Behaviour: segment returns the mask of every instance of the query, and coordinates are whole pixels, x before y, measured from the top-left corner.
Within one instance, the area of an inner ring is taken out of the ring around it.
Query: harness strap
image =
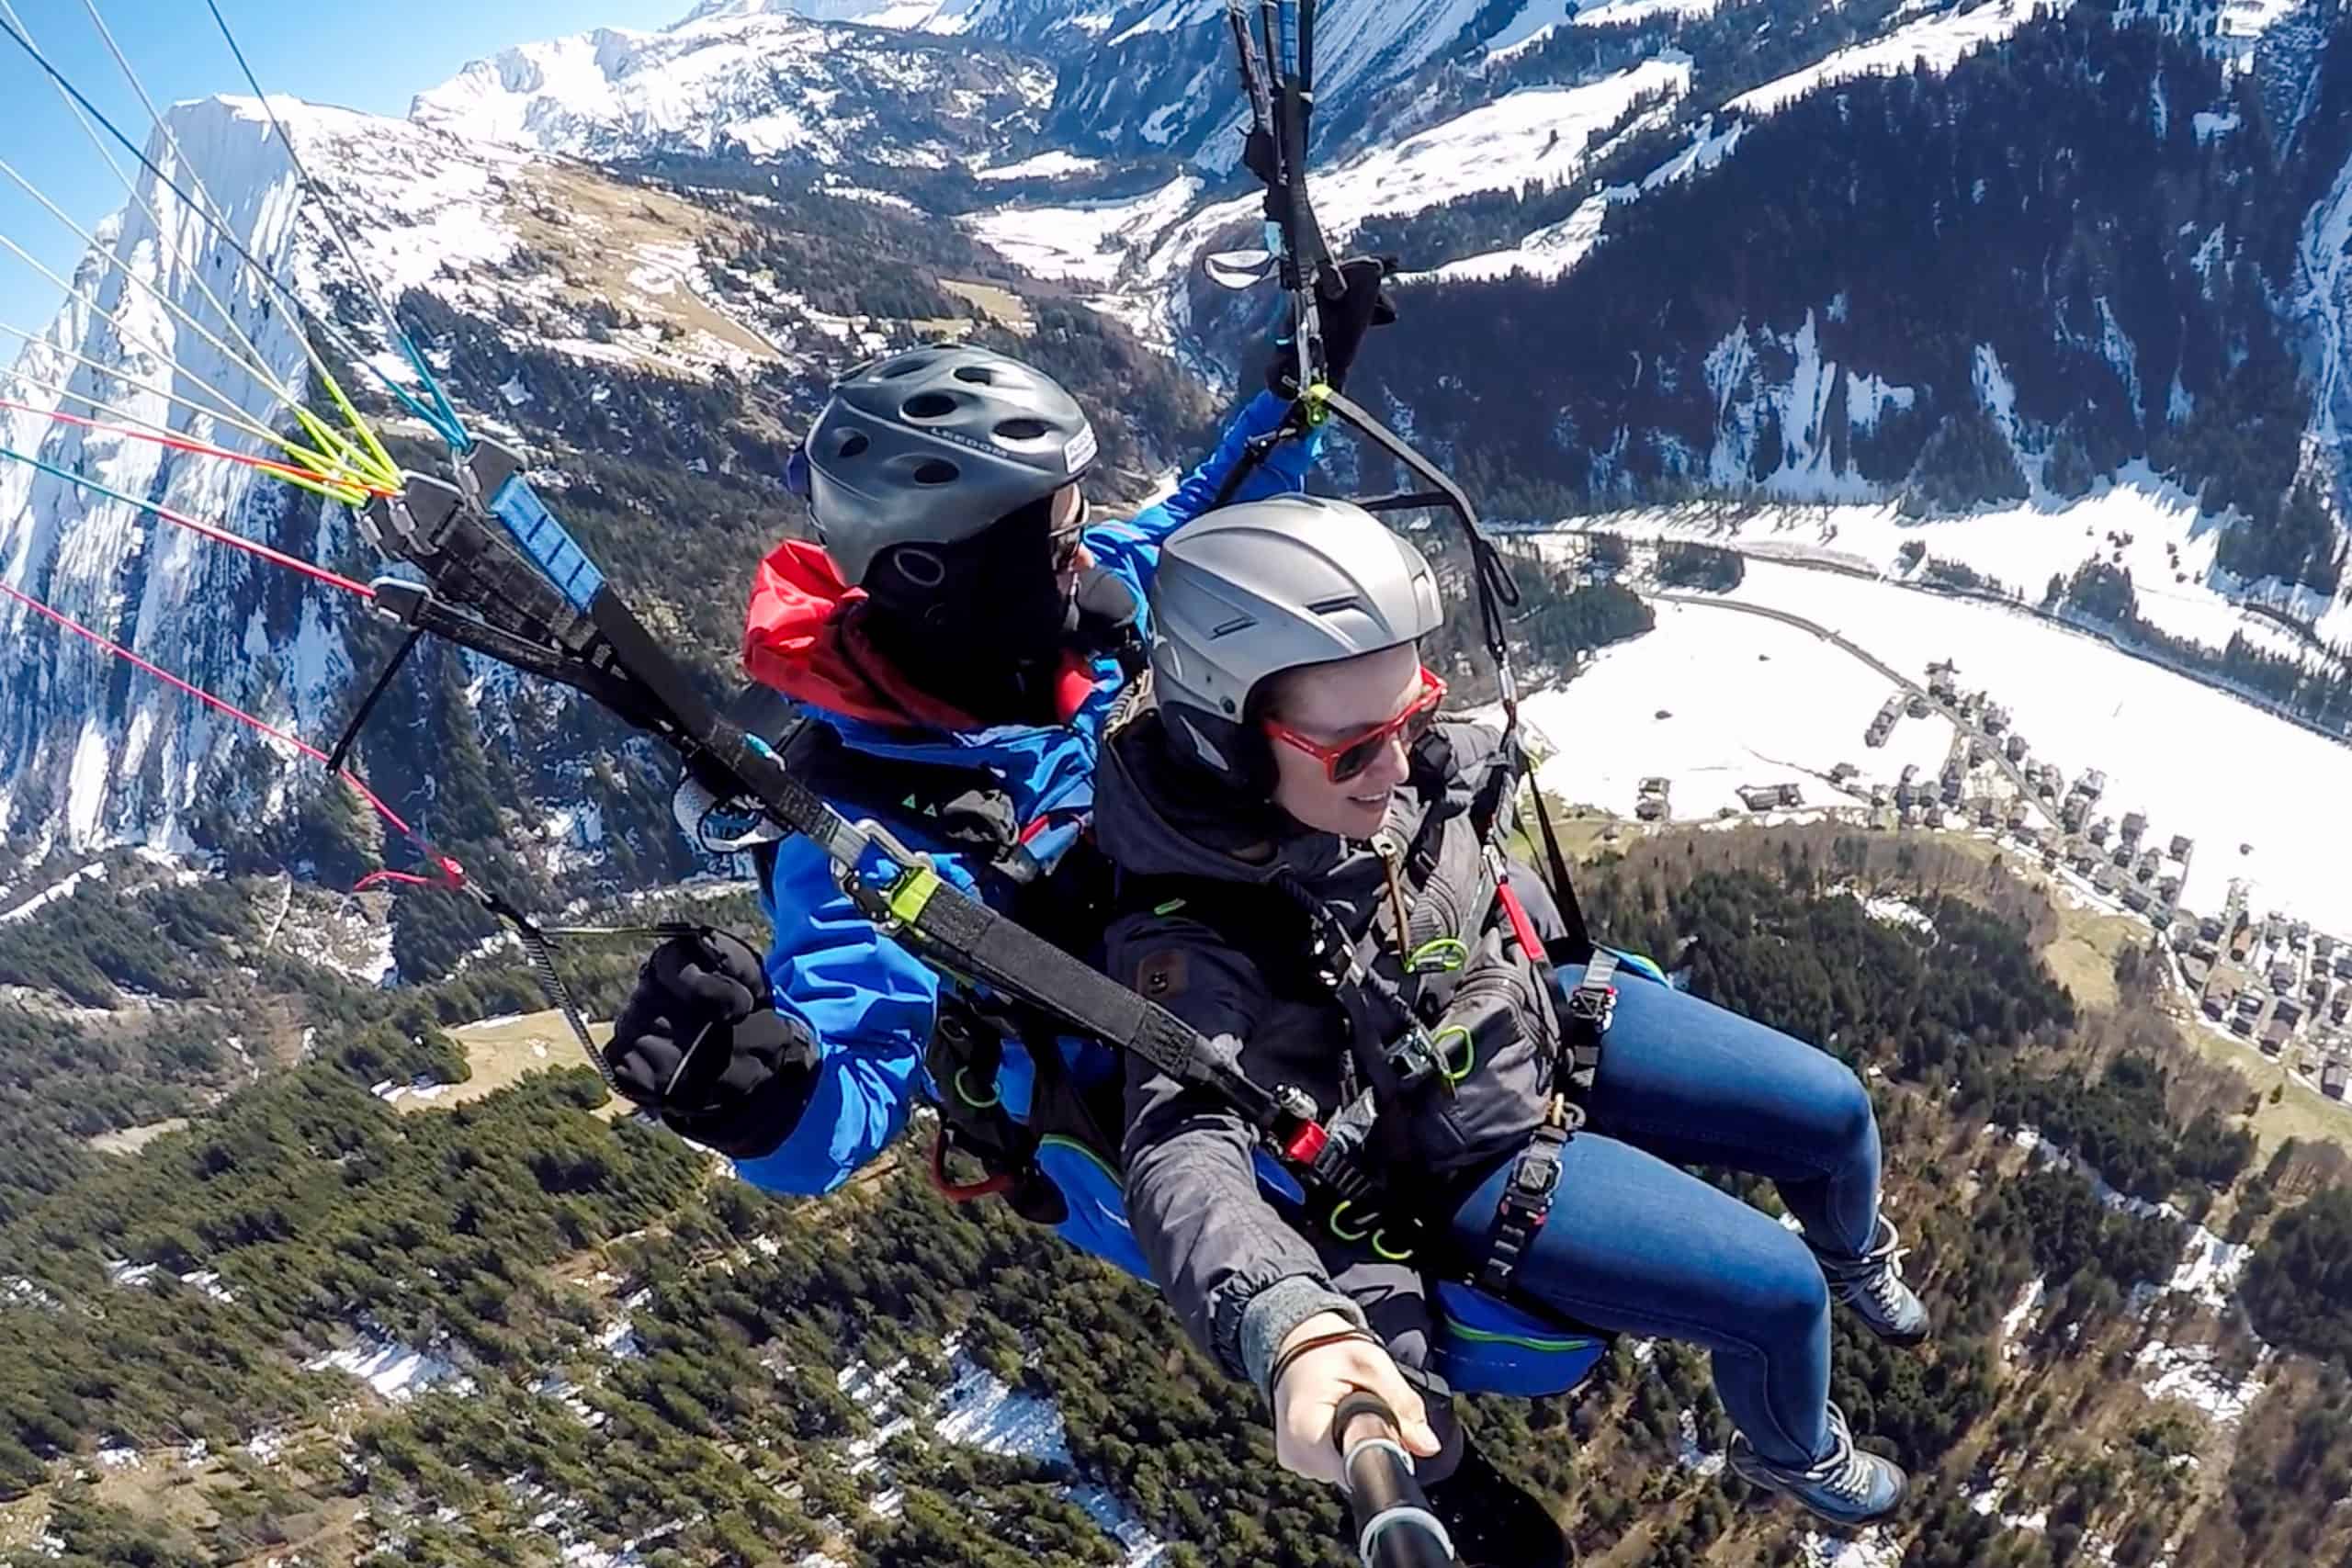
[[[1597,948],[1582,979],[1567,997],[1563,1021],[1563,1050],[1555,1069],[1555,1090],[1544,1119],[1515,1160],[1497,1207],[1477,1282],[1480,1289],[1500,1299],[1507,1293],[1517,1267],[1547,1220],[1559,1182],[1563,1151],[1572,1136],[1585,1124],[1584,1100],[1593,1087],[1617,995],[1612,977],[1619,963],[1614,953]]]

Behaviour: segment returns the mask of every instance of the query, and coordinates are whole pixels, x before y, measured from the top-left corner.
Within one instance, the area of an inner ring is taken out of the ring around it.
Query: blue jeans
[[[1519,1265],[1511,1289],[1531,1309],[1557,1311],[1592,1327],[1694,1343],[1710,1350],[1716,1390],[1729,1417],[1768,1461],[1803,1465],[1826,1454],[1829,1367],[1828,1292],[1812,1249],[1781,1224],[1678,1168],[1688,1165],[1725,1168],[1768,1178],[1822,1252],[1852,1258],[1867,1250],[1875,1234],[1881,1146],[1869,1097],[1852,1072],[1829,1055],[1787,1035],[1658,984],[1621,975],[1617,1006],[1589,1106],[1589,1125],[1566,1145],[1559,1190],[1546,1223]],[[1491,1171],[1456,1213],[1453,1239],[1470,1257],[1481,1257],[1510,1160]],[[1572,987],[1582,971],[1568,968],[1561,984]]]

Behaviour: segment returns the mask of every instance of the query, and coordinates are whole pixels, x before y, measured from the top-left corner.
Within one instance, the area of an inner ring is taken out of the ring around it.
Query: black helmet
[[[1090,422],[1069,393],[1044,374],[1010,357],[978,347],[938,344],[889,355],[860,367],[837,381],[794,467],[825,549],[846,582],[862,584],[878,557],[898,546],[955,546],[1080,479],[1095,457],[1098,444]]]

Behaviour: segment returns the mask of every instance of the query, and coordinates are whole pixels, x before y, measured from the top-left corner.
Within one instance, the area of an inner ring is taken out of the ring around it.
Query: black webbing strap
[[[1540,786],[1528,770],[1530,792],[1544,848],[1551,890],[1565,929],[1563,937],[1549,956],[1555,964],[1579,963],[1597,964],[1603,953],[1593,940],[1573,886],[1567,866]]]
[[[1563,1049],[1555,1069],[1555,1089],[1545,1117],[1514,1163],[1496,1211],[1477,1282],[1480,1289],[1499,1298],[1505,1294],[1521,1260],[1544,1224],[1556,1192],[1565,1146],[1585,1122],[1584,1100],[1595,1081],[1616,998],[1613,977],[1619,960],[1608,950],[1595,950],[1582,979],[1566,997],[1563,1020]]]
[[[424,626],[413,626],[394,653],[385,664],[348,721],[328,756],[325,766],[330,774],[340,773],[365,725],[403,665],[425,633]]]

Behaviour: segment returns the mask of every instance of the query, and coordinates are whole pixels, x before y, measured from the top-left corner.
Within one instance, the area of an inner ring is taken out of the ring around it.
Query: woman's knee
[[[1769,1345],[1812,1334],[1827,1319],[1830,1304],[1827,1285],[1815,1257],[1796,1233],[1781,1229],[1780,1238],[1752,1259],[1743,1284],[1743,1304],[1758,1337]]]
[[[1823,1077],[1821,1113],[1826,1135],[1846,1160],[1867,1156],[1874,1159],[1879,1146],[1874,1108],[1866,1086],[1849,1067],[1824,1055],[1828,1070]]]

